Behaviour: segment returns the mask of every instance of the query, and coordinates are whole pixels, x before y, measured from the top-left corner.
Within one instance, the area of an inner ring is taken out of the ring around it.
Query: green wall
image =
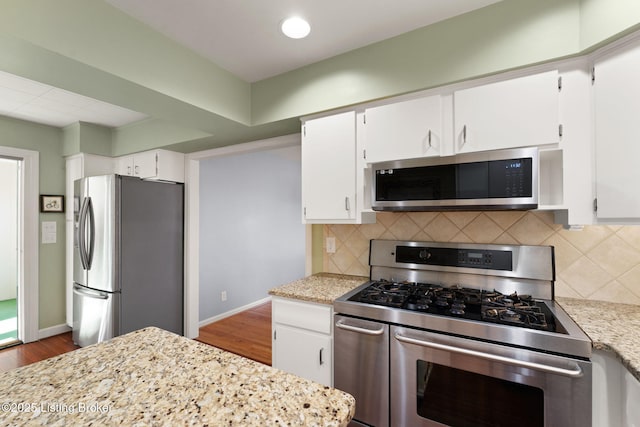
[[[62,153],[62,130],[55,128],[0,116],[0,146],[39,151],[39,194],[52,194],[61,195],[65,193],[65,163]],[[57,228],[57,240],[55,244],[39,244],[39,328],[45,328],[65,323],[65,218],[64,214],[40,213],[39,221],[55,221]]]

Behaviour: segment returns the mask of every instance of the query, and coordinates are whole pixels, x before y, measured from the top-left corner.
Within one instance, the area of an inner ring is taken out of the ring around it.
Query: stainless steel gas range
[[[490,245],[372,240],[370,246],[370,281],[339,298],[334,304],[335,315],[334,376],[335,387],[351,393],[356,399],[356,410],[353,425],[392,426],[586,426],[591,425],[591,341],[554,300],[554,247],[544,246]]]

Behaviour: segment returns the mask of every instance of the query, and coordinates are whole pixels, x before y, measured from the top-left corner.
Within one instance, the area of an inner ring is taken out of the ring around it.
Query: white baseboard
[[[38,330],[38,340],[42,339],[57,335],[71,331],[71,329],[68,325],[64,324],[58,325]]]
[[[231,316],[238,313],[254,307],[265,303],[271,300],[271,297],[267,297],[262,299],[248,304],[221,314],[201,321],[199,323],[199,328],[215,322]]]

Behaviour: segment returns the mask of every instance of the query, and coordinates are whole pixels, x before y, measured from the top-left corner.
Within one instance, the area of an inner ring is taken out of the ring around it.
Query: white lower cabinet
[[[595,350],[592,355],[593,369],[593,416],[592,425],[600,427],[635,427],[640,426],[640,383],[621,363],[612,352]]]
[[[274,297],[272,301],[272,366],[279,369],[328,386],[333,386],[333,335],[332,322],[333,308],[329,305],[306,302],[284,298]]]

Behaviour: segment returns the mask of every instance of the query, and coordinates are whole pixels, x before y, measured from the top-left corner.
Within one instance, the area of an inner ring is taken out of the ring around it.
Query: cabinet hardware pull
[[[323,357],[323,350],[325,349],[321,348],[319,352],[319,364],[322,365],[324,364]]]
[[[348,195],[346,198],[345,196],[345,209],[348,211],[350,211],[350,203]]]
[[[463,145],[466,144],[467,140],[467,127],[465,124],[463,127]]]
[[[129,175],[129,177],[132,173],[131,166],[127,166],[127,175]]]
[[[430,129],[428,132],[428,144],[429,148],[432,148],[432,133]]]
[[[487,360],[505,363],[510,365],[532,369],[554,374],[577,378],[583,376],[582,370],[577,364],[573,370],[532,362],[514,359],[509,357],[502,356],[453,346],[411,338],[399,334],[395,334],[395,339],[402,342],[429,348],[451,352],[475,357]]]
[[[383,327],[379,329],[373,330],[358,327],[346,324],[341,319],[334,325],[337,327],[344,330],[348,330],[353,332],[360,333],[368,335],[381,335],[385,332],[385,328]]]
[[[139,166],[137,165],[134,167],[135,175],[139,175]]]

